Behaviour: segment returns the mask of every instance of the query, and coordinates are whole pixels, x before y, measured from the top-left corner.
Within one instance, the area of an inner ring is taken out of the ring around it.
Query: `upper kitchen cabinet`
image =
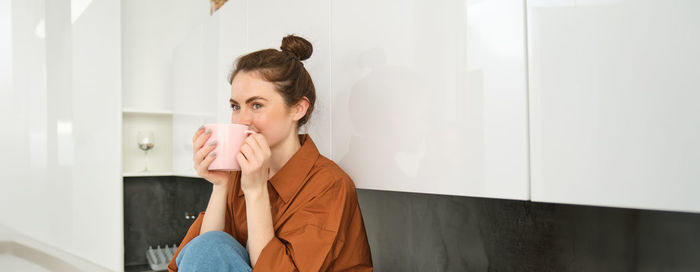
[[[228,0],[214,15],[214,21],[219,24],[218,29],[218,54],[216,58],[216,77],[213,82],[217,91],[215,106],[217,110],[217,123],[231,123],[231,118],[232,110],[230,106],[229,100],[231,96],[231,86],[228,81],[229,75],[232,71],[235,59],[246,53],[247,44],[246,37],[246,1],[242,0]]]
[[[692,0],[678,1],[634,1],[630,0],[608,1],[593,0],[561,1],[541,1],[528,1],[529,74],[531,127],[532,200],[536,201],[665,210],[700,212],[700,107],[700,45],[700,2]]]
[[[180,113],[200,112],[202,101],[208,98],[199,94],[188,99],[179,99],[187,93],[182,90],[198,90],[202,88],[193,88],[192,84],[199,84],[202,70],[188,65],[201,61],[201,53],[187,56],[178,63],[177,69],[173,70],[173,58],[176,48],[188,32],[202,33],[190,30],[195,26],[199,26],[203,15],[208,16],[208,4],[200,1],[179,1],[165,6],[159,1],[121,0],[122,57],[123,125],[122,152],[123,176],[170,175],[173,169],[172,136],[173,111]],[[137,136],[139,131],[151,131],[155,139],[153,149],[148,151],[147,155],[137,147]],[[196,42],[188,43],[179,52],[189,51],[193,47],[200,47],[201,39],[192,39]],[[173,72],[185,80],[180,85],[173,86]],[[149,172],[141,172],[147,162]],[[190,102],[185,104],[172,102],[182,100]]]
[[[212,96],[203,92],[203,68],[204,64],[203,57],[204,54],[203,49],[203,26],[200,24],[191,29],[183,40],[175,49],[172,58],[173,62],[172,67],[172,107],[173,113],[201,113],[206,111],[208,104],[211,105]]]
[[[358,188],[411,192],[516,199],[529,199],[528,169],[527,110],[524,2],[519,0],[472,1],[436,1],[422,0],[400,1],[360,1],[331,1],[331,54],[332,120],[332,158],[349,173]]]
[[[172,121],[173,133],[173,175],[197,177],[192,160],[192,137],[199,126],[209,123],[231,123],[228,99],[230,95],[230,86],[227,81],[228,74],[234,59],[243,53],[245,46],[246,30],[245,1],[229,1],[212,16],[205,17],[197,27],[193,28],[176,49],[173,55],[172,73],[173,87],[173,117]]]
[[[192,29],[175,50],[173,54],[172,75],[172,104],[173,108],[172,125],[172,170],[174,175],[191,176],[196,176],[191,158],[193,147],[191,138],[198,126],[205,123],[214,122],[215,118],[215,111],[207,110],[206,106],[214,103],[212,90],[207,94],[203,88],[204,84],[203,79],[204,54],[203,49],[203,27],[201,23]]]
[[[330,77],[331,65],[330,29],[329,6],[334,1],[318,0],[285,1],[263,0],[247,1],[248,7],[247,25],[248,29],[247,48],[246,53],[268,48],[280,49],[282,38],[287,35],[292,34],[305,38],[313,45],[313,52],[310,58],[302,62],[313,80],[316,94],[315,108],[309,121],[300,133],[309,133],[321,154],[330,157],[331,149],[331,86]]]

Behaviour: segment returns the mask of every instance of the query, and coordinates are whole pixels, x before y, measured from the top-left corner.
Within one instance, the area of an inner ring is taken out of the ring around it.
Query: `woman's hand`
[[[202,126],[194,135],[192,140],[193,142],[193,157],[194,167],[198,175],[210,182],[215,186],[222,185],[229,185],[229,172],[221,171],[209,171],[208,168],[212,161],[213,161],[217,154],[211,152],[216,147],[216,143],[212,145],[203,146],[211,135],[211,130],[207,129],[206,133]]]
[[[267,183],[269,172],[269,162],[271,154],[270,148],[265,138],[262,134],[254,134],[247,137],[241,148],[240,152],[235,156],[241,167],[241,188],[245,194],[252,193],[257,193],[267,189]]]

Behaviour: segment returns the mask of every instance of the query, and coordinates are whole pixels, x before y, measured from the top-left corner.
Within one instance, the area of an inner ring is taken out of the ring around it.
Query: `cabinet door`
[[[212,108],[214,91],[207,89],[204,81],[205,75],[211,69],[204,69],[206,61],[205,54],[205,37],[204,26],[200,23],[190,32],[175,50],[173,57],[173,124],[173,175],[190,176],[196,176],[192,160],[192,137],[198,127],[203,124],[215,122],[215,114]]]
[[[332,96],[332,158],[350,174],[358,188],[411,192],[518,199],[528,199],[527,129],[524,15],[523,0],[469,1],[431,1],[427,0],[393,1],[359,1],[331,1],[331,68]]]
[[[173,93],[172,97],[173,101],[173,116],[172,120],[173,140],[172,155],[173,153],[173,175],[196,176],[192,161],[192,152],[193,148],[191,140],[193,134],[192,128],[196,129],[196,123],[205,121],[202,116],[193,115],[196,111],[202,107],[199,101],[201,97],[197,96],[201,91],[202,83],[202,29],[201,25],[197,25],[183,40],[175,50],[173,54],[172,76],[173,84]]]
[[[331,110],[330,53],[331,49],[330,45],[329,6],[334,1],[318,0],[284,1],[264,0],[257,1],[248,1],[248,13],[247,24],[249,31],[246,53],[268,48],[279,49],[283,37],[289,34],[295,34],[304,38],[311,42],[313,46],[313,52],[311,57],[303,62],[314,83],[316,95],[315,109],[307,125],[299,133],[308,133],[312,138],[320,153],[328,157],[331,157]]]
[[[678,1],[600,1],[596,0],[556,1],[528,1],[528,23],[532,164],[532,200],[537,201],[622,207],[700,212],[700,111],[700,45],[700,2],[692,0]]]
[[[231,86],[228,81],[229,75],[232,71],[235,60],[246,53],[246,1],[236,1],[230,0],[215,13],[216,19],[219,25],[218,30],[219,39],[218,40],[218,53],[216,59],[216,77],[215,81],[216,95],[216,100],[215,104],[217,111],[217,119],[219,123],[231,123],[231,116],[232,112],[229,101],[231,97]]]
[[[239,56],[244,48],[245,34],[245,1],[229,1],[212,16],[205,17],[200,24],[191,31],[176,49],[173,58],[173,169],[174,175],[187,176],[197,176],[192,160],[192,136],[200,125],[210,123],[231,123],[228,102],[230,95],[230,86],[226,79],[230,71],[234,56]]]

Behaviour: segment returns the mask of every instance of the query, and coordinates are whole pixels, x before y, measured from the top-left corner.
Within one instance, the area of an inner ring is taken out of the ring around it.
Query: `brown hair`
[[[283,97],[287,106],[292,106],[306,96],[310,103],[305,116],[298,121],[297,127],[300,127],[308,121],[314,108],[314,103],[316,98],[314,85],[310,76],[301,61],[308,59],[311,55],[313,50],[311,43],[305,39],[294,35],[288,35],[282,39],[281,50],[271,49],[267,49],[256,51],[240,57],[236,61],[235,68],[228,78],[230,85],[237,73],[241,71],[250,72],[257,72],[261,75],[263,79],[274,84],[277,90]]]

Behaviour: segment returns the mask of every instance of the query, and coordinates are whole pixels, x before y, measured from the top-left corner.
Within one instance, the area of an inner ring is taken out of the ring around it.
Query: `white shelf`
[[[173,115],[178,115],[193,116],[212,117],[216,117],[216,115],[215,113],[211,113],[193,112],[174,112]]]
[[[176,112],[161,110],[146,110],[128,109],[126,108],[121,110],[125,114],[136,114],[159,115],[166,115],[173,116],[171,115],[190,116],[213,117],[217,117],[215,113],[197,112]]]
[[[125,177],[139,177],[158,176],[171,176],[174,174],[171,172],[129,172],[127,173],[122,173],[122,176]]]
[[[194,174],[187,174],[179,173],[181,174],[176,174],[173,176],[184,177],[199,178],[203,178],[199,176],[200,175]]]
[[[172,176],[183,177],[198,178],[202,178],[196,174],[187,174],[179,173],[181,174],[176,174],[172,172],[151,172],[147,173],[135,172],[131,172],[129,173],[122,173],[123,178],[124,177],[142,177],[163,176]]]
[[[126,109],[122,109],[122,112],[126,114],[147,114],[166,115],[172,115],[173,113],[172,111],[156,110],[144,110],[130,109],[124,108]]]
[[[123,115],[122,132],[122,173],[139,173],[147,163],[149,168],[153,173],[172,173],[172,115],[166,114],[151,114],[157,111],[155,111],[145,114],[131,112]],[[148,151],[147,157],[142,150],[138,149],[136,141],[137,132],[143,130],[153,131],[155,138],[155,145],[154,149]]]

